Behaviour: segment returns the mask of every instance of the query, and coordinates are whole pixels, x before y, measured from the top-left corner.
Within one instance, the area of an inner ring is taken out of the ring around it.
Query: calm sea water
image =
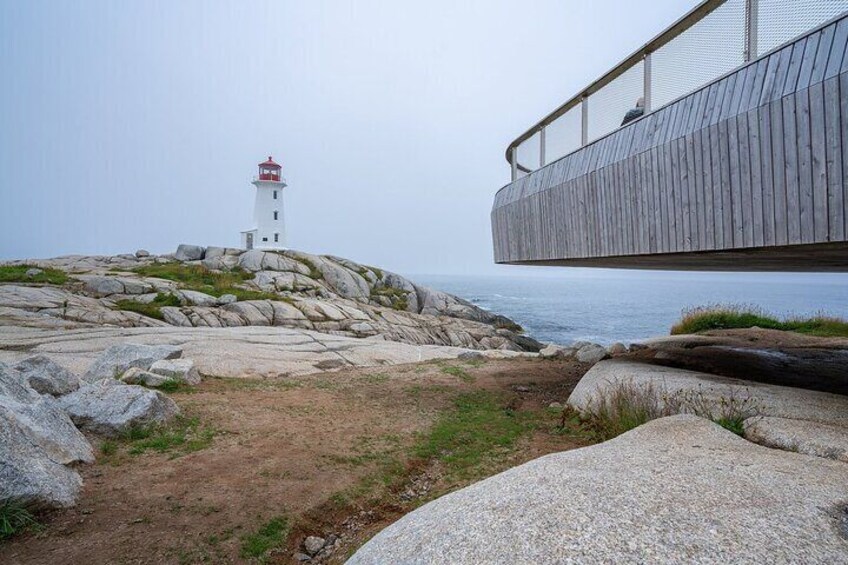
[[[564,269],[554,276],[465,276],[417,275],[409,277],[414,281],[465,298],[481,307],[507,316],[521,324],[530,335],[543,342],[568,343],[578,339],[607,344],[617,341],[629,342],[648,337],[666,334],[685,308],[711,304],[737,304],[754,305],[780,316],[804,315],[824,313],[848,318],[848,275],[777,274],[648,272]]]

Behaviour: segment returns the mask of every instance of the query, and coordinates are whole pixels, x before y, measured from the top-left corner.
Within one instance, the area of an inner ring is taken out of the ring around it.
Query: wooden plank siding
[[[496,195],[491,216],[495,262],[565,264],[572,260],[608,260],[602,266],[634,265],[623,259],[667,255],[704,254],[794,246],[848,243],[848,15],[768,54],[562,158],[503,187]]]

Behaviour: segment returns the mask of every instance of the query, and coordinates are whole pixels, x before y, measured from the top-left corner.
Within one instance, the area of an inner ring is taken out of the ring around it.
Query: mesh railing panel
[[[697,23],[651,55],[651,108],[656,109],[708,83],[744,63],[746,28],[746,17],[745,0],[729,0]]]
[[[540,160],[540,134],[537,132],[517,147],[517,162],[527,168],[533,170],[539,168]],[[523,174],[520,170],[518,172],[519,176]]]
[[[549,163],[574,151],[581,147],[582,125],[581,117],[582,113],[581,105],[577,105],[550,124],[545,129],[546,150],[545,155],[545,162]]]
[[[613,131],[622,125],[623,120],[628,111],[635,108],[639,100],[643,97],[644,85],[644,63],[639,62],[608,84],[588,97],[588,142],[593,141]]]
[[[743,64],[748,46],[747,0],[727,0],[672,40],[651,53],[651,77],[650,110],[655,110],[706,85]],[[848,0],[756,0],[756,51],[751,58],[755,58],[795,38],[848,11]],[[638,100],[644,96],[644,63],[640,61],[588,98],[588,142],[592,142],[620,127],[625,114],[636,106]],[[549,163],[580,148],[582,133],[582,109],[579,104],[546,126],[545,163]],[[518,163],[534,171],[540,164],[540,136],[538,132],[516,147]]]
[[[848,1],[844,0],[759,0],[757,44],[757,56],[761,55],[798,36],[818,26],[848,10]]]

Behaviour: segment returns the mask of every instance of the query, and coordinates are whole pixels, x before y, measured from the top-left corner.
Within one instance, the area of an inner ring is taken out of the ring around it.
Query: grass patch
[[[382,297],[388,298],[393,309],[401,311],[406,311],[408,304],[408,295],[410,291],[408,291],[392,287],[372,287],[370,295],[372,300]]]
[[[291,526],[286,516],[277,516],[268,521],[255,532],[247,535],[243,538],[240,553],[241,557],[257,559],[261,562],[265,560],[270,552],[283,546],[286,542]]]
[[[375,267],[369,266],[364,266],[369,270],[374,273],[379,280],[383,280],[384,278],[384,274],[383,270],[380,269]]]
[[[848,337],[848,321],[835,317],[821,315],[807,318],[789,318],[781,320],[769,315],[759,308],[739,305],[713,305],[685,310],[680,321],[671,328],[671,335],[698,333],[711,330],[746,328],[756,327],[794,332],[825,337]]]
[[[198,291],[217,297],[226,294],[233,294],[240,300],[285,300],[276,294],[272,293],[245,289],[239,286],[254,278],[254,274],[237,267],[233,268],[227,271],[212,271],[202,266],[196,265],[188,265],[178,262],[143,265],[132,270],[141,276],[161,278],[179,283],[182,288]]]
[[[120,454],[125,452],[133,456],[137,456],[149,451],[154,451],[160,453],[168,453],[174,458],[207,448],[212,442],[217,431],[209,426],[202,426],[198,418],[179,415],[171,424],[158,426],[138,426],[130,428],[118,439],[104,441],[100,448],[101,453],[113,463],[117,464],[120,460]]]
[[[368,384],[381,384],[387,382],[390,378],[389,374],[385,373],[373,373],[362,376],[360,380]]]
[[[541,422],[539,413],[515,410],[498,395],[484,390],[460,395],[454,402],[454,409],[443,414],[426,436],[422,438],[413,449],[414,456],[425,459],[436,459],[442,463],[447,475],[459,478],[467,478],[478,475],[492,460],[512,450],[519,438],[538,428]]]
[[[307,266],[310,271],[309,278],[316,280],[323,280],[323,274],[319,268],[309,259],[302,256],[299,255],[295,256],[289,257]]]
[[[156,297],[149,303],[144,303],[129,299],[120,300],[115,303],[118,310],[135,312],[146,316],[160,320],[164,320],[164,316],[161,311],[161,308],[167,306],[181,306],[179,298],[170,293],[158,293]]]
[[[454,376],[460,379],[464,382],[469,383],[473,383],[476,379],[470,374],[462,367],[452,365],[448,365],[441,368],[441,372],[450,375]]]
[[[748,393],[742,394],[729,387],[726,394],[719,397],[709,396],[700,387],[697,391],[683,390],[670,393],[657,387],[651,382],[634,383],[631,379],[614,383],[599,391],[586,407],[582,419],[598,441],[605,441],[635,428],[651,420],[677,414],[691,414],[709,419],[736,434],[742,436],[744,420],[759,414],[759,409],[754,400]]]
[[[30,283],[39,283],[61,285],[67,282],[68,278],[66,274],[62,271],[54,268],[44,268],[28,264],[26,265],[4,265],[0,266],[0,282],[5,283],[13,282]],[[26,271],[30,269],[40,269],[42,272],[30,277],[26,275]]]
[[[23,505],[19,503],[11,501],[0,502],[0,540],[4,540],[24,531],[40,527],[40,525],[30,511]]]

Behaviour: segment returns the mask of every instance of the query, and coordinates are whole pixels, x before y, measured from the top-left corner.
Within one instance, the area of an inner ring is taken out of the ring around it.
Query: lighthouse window
[[[273,218],[274,220],[278,220],[278,211],[274,211],[273,214]]]
[[[267,242],[268,240],[268,238],[267,237],[263,237],[262,240],[263,242]]]
[[[279,242],[279,233],[275,233],[274,236],[274,242]]]
[[[273,199],[277,199],[278,197],[277,191],[275,189],[273,192]]]

